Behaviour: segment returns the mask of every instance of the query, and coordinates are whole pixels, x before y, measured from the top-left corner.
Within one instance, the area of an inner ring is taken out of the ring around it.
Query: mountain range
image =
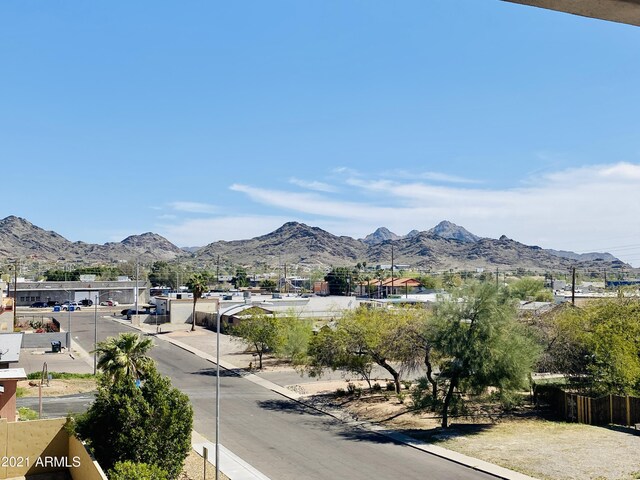
[[[55,232],[42,229],[19,217],[10,216],[0,221],[0,258],[6,260],[26,258],[47,262],[82,262],[87,264],[133,260],[137,259],[143,262],[180,260],[214,264],[219,259],[226,264],[275,266],[285,263],[313,267],[324,267],[332,265],[352,265],[365,261],[368,265],[390,264],[393,254],[394,264],[404,264],[436,271],[455,269],[463,270],[494,269],[512,270],[518,268],[541,271],[566,271],[573,266],[586,269],[609,269],[632,268],[609,253],[577,254],[573,252],[543,249],[536,246],[529,246],[503,236],[498,239],[481,238],[450,222],[444,221],[426,231],[413,230],[405,235],[398,235],[383,227],[361,239],[334,235],[322,229],[295,222],[288,222],[273,232],[247,240],[217,241],[202,247],[179,248],[160,235],[151,232],[130,236],[119,242],[112,242],[101,245],[70,241]]]

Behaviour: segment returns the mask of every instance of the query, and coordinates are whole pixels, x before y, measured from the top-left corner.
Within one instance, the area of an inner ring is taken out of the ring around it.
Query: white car
[[[69,309],[70,306],[72,310],[73,311],[79,311],[81,310],[81,306],[76,302],[70,302],[72,303],[66,302],[61,306],[61,310],[66,311],[70,310]]]
[[[119,304],[118,302],[110,299],[100,303],[101,306],[118,306]]]

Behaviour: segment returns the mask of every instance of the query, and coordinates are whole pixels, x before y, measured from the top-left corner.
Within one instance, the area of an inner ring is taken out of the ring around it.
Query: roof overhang
[[[532,6],[569,13],[587,17],[640,26],[640,0],[503,0],[511,3],[515,3]]]

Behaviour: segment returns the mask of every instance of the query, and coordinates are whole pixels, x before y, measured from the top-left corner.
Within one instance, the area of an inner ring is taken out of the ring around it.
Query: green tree
[[[268,351],[278,351],[282,341],[279,319],[274,314],[258,313],[254,313],[246,318],[241,319],[239,323],[231,328],[231,334],[238,337],[244,342],[254,348],[259,358],[259,364],[258,368],[262,369],[263,363],[263,355]]]
[[[544,280],[532,278],[533,277],[525,277],[516,281],[509,285],[508,291],[511,296],[520,300],[529,300],[550,302],[553,301],[553,293],[544,287]]]
[[[442,428],[448,428],[450,409],[460,407],[466,394],[483,392],[489,387],[496,387],[503,399],[513,392],[525,387],[530,373],[538,355],[538,347],[517,320],[513,303],[505,299],[493,285],[485,283],[479,284],[474,283],[452,293],[451,297],[437,302],[429,330],[423,334],[428,339],[430,347],[437,353],[439,374],[438,379],[439,388],[443,391],[442,398],[430,398],[429,401],[435,404],[442,414]]]
[[[346,348],[344,344],[344,337],[338,334],[328,326],[325,326],[315,335],[311,338],[308,350],[308,364],[306,369],[311,377],[320,377],[327,368],[334,370],[340,369],[353,374],[358,375],[368,383],[371,389],[371,376],[373,365],[372,360],[368,357],[363,355],[351,354]]]
[[[191,448],[191,435],[193,423],[193,411],[187,396],[171,386],[169,379],[160,375],[153,366],[148,370],[144,380],[139,387],[130,377],[122,377],[114,381],[105,376],[101,379],[96,398],[86,413],[76,417],[71,425],[72,430],[82,439],[86,441],[90,450],[104,469],[110,470],[119,462],[128,461],[156,466],[167,472],[169,478],[176,479]]]
[[[249,286],[249,280],[245,268],[237,268],[235,276],[232,278],[231,282],[234,286],[237,289]]]
[[[558,317],[559,327],[571,338],[577,341],[583,347],[586,369],[593,383],[589,387],[594,393],[603,394],[634,395],[640,394],[640,301],[635,298],[620,297],[613,299],[606,299],[594,301],[581,308],[565,309]]]
[[[165,261],[157,261],[152,264],[149,275],[149,280],[153,286],[167,286],[173,289],[177,289],[177,280],[176,269]]]
[[[199,298],[201,298],[204,292],[207,290],[208,286],[206,277],[200,273],[196,273],[191,276],[187,282],[186,285],[193,294],[193,301],[192,320],[191,331],[195,331],[196,315],[196,304]]]
[[[115,381],[125,378],[136,380],[145,377],[148,371],[153,368],[153,360],[146,354],[154,344],[151,338],[143,338],[139,335],[135,333],[122,333],[117,337],[110,337],[105,341],[98,343],[96,350],[98,357],[97,367],[101,370],[107,378]]]
[[[270,279],[265,279],[260,282],[260,288],[269,292],[272,292],[276,290],[277,286],[276,282]]]
[[[313,333],[311,320],[301,318],[292,312],[288,312],[286,316],[278,317],[279,322],[278,327],[280,339],[277,343],[277,355],[290,359],[294,365],[302,365],[306,360],[310,341]]]
[[[328,281],[330,295],[350,295],[351,285],[352,269],[345,267],[334,267],[325,277],[325,281]]]
[[[432,276],[428,275],[423,275],[425,276],[419,276],[417,279],[424,288],[427,289],[433,290],[438,288],[439,284],[438,279]]]
[[[109,472],[109,480],[168,480],[168,474],[166,471],[155,465],[151,465],[144,463],[136,463],[127,460],[123,462],[117,462]]]
[[[362,307],[345,314],[338,322],[335,330],[327,329],[314,338],[309,350],[310,358],[310,368],[313,373],[321,374],[324,368],[343,369],[362,375],[367,381],[373,363],[387,370],[392,377],[397,393],[401,393],[400,372],[396,364],[408,361],[408,357],[416,354],[411,340],[409,327],[412,309],[370,309]]]
[[[77,271],[55,270],[48,270],[44,272],[44,276],[46,281],[79,281],[79,274]]]

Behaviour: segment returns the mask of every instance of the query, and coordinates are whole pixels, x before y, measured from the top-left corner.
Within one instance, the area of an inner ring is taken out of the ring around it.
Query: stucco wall
[[[68,435],[64,429],[66,419],[52,419],[46,420],[23,422],[7,422],[7,433],[3,439],[6,445],[4,457],[13,461],[15,466],[7,465],[5,478],[51,472],[60,471],[61,467],[45,466],[45,464],[67,458],[68,450]]]
[[[66,471],[70,472],[74,480],[105,480],[106,478],[99,467],[90,457],[81,442],[74,438],[70,438],[64,427],[67,419],[54,419],[19,422],[8,422],[4,419],[0,419],[0,457],[3,461],[0,465],[0,479],[55,472]]]
[[[189,299],[190,300],[172,300],[170,304],[170,323],[175,324],[183,324],[191,322],[191,316],[193,309],[193,300]]]
[[[69,470],[73,480],[107,480],[107,478],[99,464],[91,458],[82,442],[73,436],[69,438],[68,450],[69,452],[69,458],[76,460],[73,466]]]
[[[16,400],[17,380],[2,380],[0,383],[4,388],[4,393],[0,394],[0,417],[10,422],[14,422],[16,419]]]

